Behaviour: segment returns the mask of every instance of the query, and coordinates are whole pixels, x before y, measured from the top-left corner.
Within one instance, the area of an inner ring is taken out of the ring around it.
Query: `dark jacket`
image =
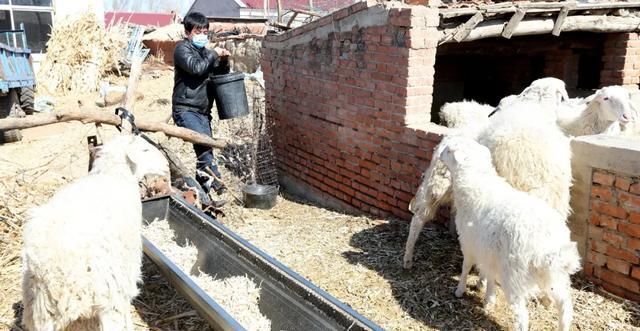
[[[209,74],[218,64],[218,57],[216,53],[205,48],[200,49],[194,46],[189,39],[185,39],[177,43],[174,53],[174,63],[175,69],[174,82],[174,86],[172,98],[172,106],[174,111],[177,109],[195,111],[202,113],[209,113],[211,108],[212,101],[207,91],[208,79]]]

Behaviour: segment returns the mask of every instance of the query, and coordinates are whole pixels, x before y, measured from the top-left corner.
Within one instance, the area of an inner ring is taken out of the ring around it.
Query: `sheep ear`
[[[127,141],[126,147],[125,149],[126,153],[125,154],[127,162],[132,174],[136,175],[137,168],[136,164],[140,161],[139,149],[136,145],[136,136],[129,134],[125,134]]]
[[[456,150],[450,150],[450,152],[452,156],[456,163],[459,163],[464,161],[465,157],[463,152]]]

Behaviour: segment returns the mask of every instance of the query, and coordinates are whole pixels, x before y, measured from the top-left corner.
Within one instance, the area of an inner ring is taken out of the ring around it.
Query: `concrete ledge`
[[[577,242],[580,254],[584,262],[587,253],[588,229],[588,222],[590,206],[590,197],[593,169],[597,168],[623,174],[636,175],[640,174],[640,140],[634,140],[629,138],[599,135],[575,138],[571,143],[572,153],[572,170],[574,181],[571,193],[571,206],[573,213],[569,220],[569,225],[572,235],[572,239]]]

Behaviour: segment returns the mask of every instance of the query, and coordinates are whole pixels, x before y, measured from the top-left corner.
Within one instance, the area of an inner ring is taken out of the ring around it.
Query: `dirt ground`
[[[511,328],[512,315],[500,293],[497,307],[491,312],[483,311],[481,301],[483,292],[472,288],[477,277],[470,277],[467,293],[462,299],[455,298],[453,294],[462,260],[456,239],[444,227],[437,225],[427,226],[417,244],[414,270],[404,271],[400,265],[409,223],[390,219],[378,219],[326,210],[282,193],[275,208],[267,211],[244,209],[235,200],[223,207],[226,214],[220,221],[260,248],[382,327],[391,330],[499,330]],[[25,139],[18,143],[0,145],[0,330],[21,330],[19,319],[21,311],[20,270],[21,227],[29,208],[45,202],[60,186],[86,174],[88,161],[85,136],[96,133],[94,125],[65,123],[46,127],[24,130]],[[194,312],[192,307],[171,288],[152,263],[145,259],[141,292],[132,305],[137,330],[208,330],[207,324]],[[637,304],[596,293],[594,286],[577,275],[573,283],[575,314],[573,330],[640,330],[640,308]],[[142,96],[136,107],[136,117],[163,121],[169,117],[173,71],[148,67],[146,73],[138,88]],[[558,319],[554,310],[532,301],[529,307],[532,330],[554,330]],[[96,95],[57,97],[57,108],[70,109],[94,104]],[[171,138],[170,144],[182,153],[187,164],[193,163],[190,145]],[[238,121],[216,133],[223,136],[232,134],[246,122]],[[105,137],[117,132],[112,128],[103,128]],[[236,194],[240,182],[231,180]],[[225,170],[222,175],[230,179],[230,173]],[[158,139],[167,139],[159,135],[152,135]],[[111,106],[104,111],[114,111]]]

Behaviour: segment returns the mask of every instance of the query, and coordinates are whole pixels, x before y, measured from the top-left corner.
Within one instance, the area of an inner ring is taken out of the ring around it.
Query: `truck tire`
[[[24,87],[20,89],[19,95],[19,99],[20,105],[22,109],[27,115],[32,115],[35,111],[34,105],[35,103],[35,87]]]
[[[22,140],[22,135],[21,130],[15,129],[14,130],[0,131],[0,144],[17,142]]]
[[[16,89],[10,89],[8,95],[0,97],[0,118],[15,117],[16,113],[11,111],[13,110],[15,104],[19,103],[19,96]],[[17,142],[22,140],[22,134],[19,129],[10,130],[0,131],[0,144]]]

